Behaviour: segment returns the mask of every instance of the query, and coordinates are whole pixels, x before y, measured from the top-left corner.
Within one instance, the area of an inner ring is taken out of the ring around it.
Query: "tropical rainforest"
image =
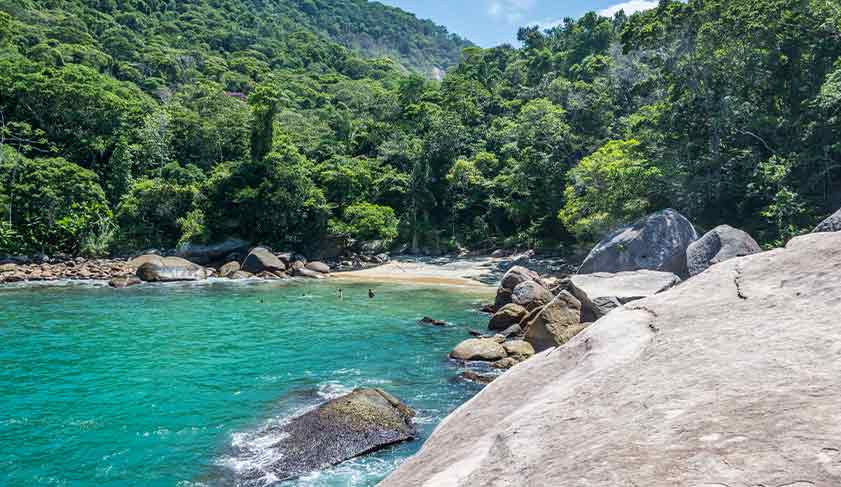
[[[547,29],[524,27],[518,33],[519,45],[484,49],[402,11],[362,0],[0,0],[0,253],[57,253],[99,255],[212,242],[231,237],[304,252],[334,241],[381,241],[437,251],[498,246],[520,246],[573,251],[596,241],[609,229],[661,208],[674,207],[703,229],[723,223],[744,228],[768,246],[805,231],[841,205],[841,10],[836,0],[662,0],[657,8],[629,16],[599,17],[594,12]]]

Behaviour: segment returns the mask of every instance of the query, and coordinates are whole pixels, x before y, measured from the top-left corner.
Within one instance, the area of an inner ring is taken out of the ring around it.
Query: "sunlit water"
[[[445,358],[448,351],[466,336],[467,327],[479,328],[486,320],[474,310],[486,292],[396,285],[376,286],[376,299],[367,298],[368,284],[329,283],[227,284],[144,286],[123,290],[84,286],[0,289],[0,485],[19,486],[208,486],[237,485],[237,472],[266,466],[275,454],[267,427],[359,386],[377,386],[394,393],[417,410],[421,439],[281,485],[286,486],[372,486],[416,450],[445,415],[478,391],[476,386],[454,379],[459,369]],[[453,326],[442,328],[419,325],[416,320],[426,315],[452,322]],[[344,288],[344,300],[336,299],[336,286]],[[268,471],[264,483],[272,483]]]

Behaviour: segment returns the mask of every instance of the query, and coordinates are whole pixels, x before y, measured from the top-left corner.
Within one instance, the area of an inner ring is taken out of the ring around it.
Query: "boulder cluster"
[[[265,247],[254,247],[242,258],[237,254],[229,254],[219,265],[206,267],[180,257],[164,257],[153,254],[143,255],[131,260],[128,264],[136,270],[136,275],[141,281],[150,282],[198,281],[213,277],[219,277],[234,280],[257,278],[267,280],[275,280],[293,277],[303,277],[317,279],[322,279],[328,276],[331,269],[327,264],[315,261],[310,263],[303,256],[286,252],[276,253]]]
[[[0,263],[0,284],[5,283],[52,281],[61,280],[107,280],[113,278],[126,278],[134,273],[126,260],[112,259],[86,259],[80,258],[59,258],[20,259],[8,260]]]
[[[483,310],[492,314],[488,327],[495,335],[482,336],[463,341],[451,352],[450,357],[457,360],[487,362],[497,368],[507,369],[537,353],[563,345],[591,324],[623,305],[663,292],[681,283],[683,279],[700,274],[712,266],[730,259],[760,252],[762,248],[746,232],[724,225],[715,228],[700,238],[690,221],[674,210],[668,209],[648,216],[613,232],[595,246],[576,273],[551,286],[535,272],[522,266],[514,266],[502,278],[493,305],[486,305]]]

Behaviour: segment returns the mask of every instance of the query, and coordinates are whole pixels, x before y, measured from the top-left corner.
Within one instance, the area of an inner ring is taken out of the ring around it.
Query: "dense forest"
[[[609,18],[589,14],[545,31],[529,26],[518,33],[522,47],[466,48],[441,82],[405,69],[447,64],[452,48],[466,43],[410,16],[359,0],[0,0],[0,253],[62,252],[92,255],[215,241],[234,236],[278,247],[311,250],[328,242],[384,240],[434,250],[524,245],[572,251],[591,243],[612,227],[668,205],[684,213],[702,229],[722,223],[743,227],[766,245],[780,243],[841,206],[841,8],[835,0],[663,0],[655,10]],[[395,58],[367,58],[365,48],[387,56]]]

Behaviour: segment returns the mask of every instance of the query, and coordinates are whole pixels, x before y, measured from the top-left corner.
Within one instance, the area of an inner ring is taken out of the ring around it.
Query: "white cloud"
[[[655,0],[630,0],[625,2],[613,5],[599,11],[598,14],[605,17],[612,17],[620,11],[624,10],[625,14],[630,15],[637,12],[658,7],[658,2]]]
[[[535,5],[537,0],[491,0],[488,5],[488,13],[494,17],[503,18],[510,23],[518,23]]]

